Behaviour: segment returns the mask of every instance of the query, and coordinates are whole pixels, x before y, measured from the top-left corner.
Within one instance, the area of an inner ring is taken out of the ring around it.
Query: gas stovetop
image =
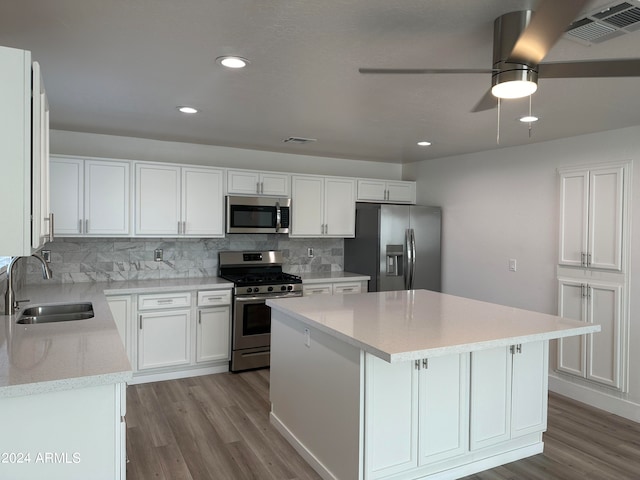
[[[298,276],[282,272],[282,251],[260,251],[258,252],[219,252],[220,277],[235,283],[235,295],[262,294],[271,294],[287,292],[302,292],[302,279]]]

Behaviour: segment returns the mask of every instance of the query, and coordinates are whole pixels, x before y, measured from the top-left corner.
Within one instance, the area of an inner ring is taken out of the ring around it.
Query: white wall
[[[51,130],[51,153],[55,154],[99,157],[192,164],[233,168],[252,169],[298,173],[345,176],[393,179],[401,179],[402,168],[401,164],[322,157],[297,154],[281,153],[207,145],[174,142],[128,137],[95,134],[56,130]],[[297,145],[294,149],[303,151],[304,147]]]
[[[640,157],[640,126],[512,148],[502,149],[405,165],[402,178],[417,181],[418,203],[443,206],[443,292],[554,314],[557,313],[556,269],[558,246],[558,167],[595,163],[633,160]],[[640,165],[635,165],[632,182],[631,298],[630,321],[630,391],[628,395],[617,395],[640,405],[640,319],[637,313],[640,306],[640,205]],[[517,272],[509,272],[508,267],[509,258],[517,259]],[[640,420],[640,412],[635,404],[636,418]],[[611,398],[610,406],[617,402]]]

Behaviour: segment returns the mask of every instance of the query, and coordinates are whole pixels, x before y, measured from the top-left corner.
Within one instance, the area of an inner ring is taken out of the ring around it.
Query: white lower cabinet
[[[191,314],[190,310],[166,310],[168,311],[147,312],[139,314],[138,351],[138,370],[181,365],[186,365],[190,363],[190,346]]]
[[[567,318],[601,325],[600,333],[561,339],[558,340],[558,356],[557,371],[584,378],[590,381],[618,389],[622,388],[622,374],[623,360],[622,349],[624,328],[622,302],[623,283],[566,278],[559,278],[559,315]]]
[[[325,283],[319,283],[303,284],[303,296],[321,295],[344,294],[354,294],[367,292],[367,281],[352,281],[344,282]]]
[[[540,341],[507,347],[500,347],[471,353],[470,451],[477,450],[504,442],[527,434],[541,432],[546,429],[548,348],[548,342]]]
[[[452,355],[398,363],[389,363],[367,353],[365,368],[366,372],[365,389],[365,428],[367,440],[365,444],[365,479],[376,479],[413,471],[417,474],[425,474],[430,471],[429,467],[437,463],[466,453],[468,449],[468,385],[469,381],[468,354]]]
[[[221,306],[223,307],[205,308],[198,309],[197,341],[196,348],[196,362],[200,363],[204,362],[220,360],[229,360],[230,354],[230,306]]]
[[[3,432],[16,432],[11,435],[0,435],[0,452],[6,452],[7,456],[0,459],[0,479],[46,480],[124,480],[126,476],[126,383],[104,385],[13,397],[0,398],[0,424]]]

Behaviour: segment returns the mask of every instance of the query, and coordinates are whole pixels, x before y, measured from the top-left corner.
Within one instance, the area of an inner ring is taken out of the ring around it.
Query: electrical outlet
[[[307,253],[308,257],[313,257],[314,255],[314,249],[311,247],[310,246],[307,250]]]
[[[49,250],[43,250],[41,251],[42,257],[46,263],[50,263],[51,261],[51,251]]]
[[[516,272],[517,270],[517,263],[516,259],[509,259],[509,271]]]
[[[163,260],[163,250],[161,249],[155,249],[154,252],[154,261],[159,262]]]
[[[304,331],[305,341],[305,346],[309,348],[310,348],[310,332],[309,328],[305,328]]]

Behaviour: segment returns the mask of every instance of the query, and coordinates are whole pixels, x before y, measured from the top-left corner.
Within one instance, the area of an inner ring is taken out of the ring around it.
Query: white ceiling
[[[509,11],[536,8],[532,0],[18,0],[2,0],[0,15],[0,44],[30,50],[41,65],[50,100],[52,128],[314,155],[404,163],[496,148],[497,111],[469,112],[490,86],[490,75],[359,75],[358,67],[433,68],[491,68],[493,19]],[[515,119],[528,111],[528,100],[504,101],[500,124],[500,146],[511,146],[640,124],[640,78],[606,79],[542,79],[533,100],[533,111],[541,118],[529,137],[528,127]],[[588,46],[562,38],[544,61],[640,57],[640,31],[596,45]],[[252,63],[242,71],[225,70],[214,63],[216,57],[231,54],[247,57]],[[318,138],[318,142],[301,146],[281,142],[290,136]],[[189,117],[176,111],[178,105],[194,105],[202,112]],[[595,0],[585,11],[590,11],[612,2]],[[415,142],[424,139],[434,142],[431,147],[418,147]]]

